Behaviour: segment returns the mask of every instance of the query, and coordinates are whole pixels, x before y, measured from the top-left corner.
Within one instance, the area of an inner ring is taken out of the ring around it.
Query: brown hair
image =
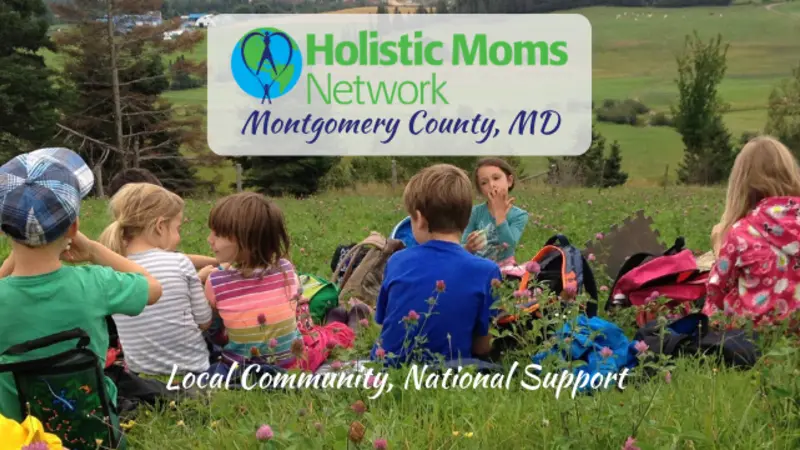
[[[146,169],[140,168],[131,168],[122,171],[116,174],[109,183],[108,192],[108,196],[113,196],[125,185],[129,183],[150,183],[158,186],[162,186],[162,184],[158,178],[151,172]]]
[[[473,172],[473,180],[476,190],[480,193],[480,186],[478,178],[478,172],[480,168],[487,166],[497,167],[507,175],[512,177],[511,183],[508,190],[510,192],[512,191],[516,182],[514,175],[513,168],[505,160],[498,158],[490,158],[492,157],[479,160]]]
[[[716,254],[727,232],[733,224],[744,217],[764,198],[780,196],[800,196],[800,169],[793,155],[785,145],[771,136],[760,136],[750,140],[741,150],[736,158],[729,178],[724,212],[712,235],[712,244]]]
[[[283,213],[275,203],[263,195],[251,192],[243,192],[224,197],[217,202],[210,212],[208,226],[216,234],[224,238],[232,238],[236,240],[238,248],[237,262],[239,270],[246,273],[258,268],[280,268],[280,260],[289,256],[290,240],[285,225]]]
[[[472,209],[472,194],[469,177],[462,169],[448,164],[436,164],[422,170],[411,178],[405,188],[403,197],[406,210],[412,217],[417,210],[425,217],[429,225],[429,232],[462,232],[467,227]]]
[[[148,183],[130,183],[123,186],[111,199],[109,203],[110,213],[114,220],[103,232],[98,240],[102,244],[113,251],[121,255],[126,256],[126,241],[145,233],[151,232],[161,217],[170,221],[184,211],[184,202],[178,195],[171,192],[162,187]]]

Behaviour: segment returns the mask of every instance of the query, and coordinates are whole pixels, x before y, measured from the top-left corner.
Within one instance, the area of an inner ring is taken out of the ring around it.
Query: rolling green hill
[[[727,7],[708,7],[668,9],[597,7],[565,11],[584,15],[591,21],[593,33],[593,96],[595,100],[635,98],[656,111],[667,111],[677,95],[674,80],[677,74],[675,57],[682,48],[686,36],[696,30],[703,39],[710,39],[718,33],[722,34],[724,42],[729,44],[727,75],[721,87],[722,98],[731,105],[725,119],[735,137],[746,131],[758,132],[765,126],[767,100],[771,90],[780,80],[790,77],[792,67],[800,63],[800,2],[765,5],[746,4]],[[643,127],[598,123],[599,130],[610,141],[619,140],[623,153],[623,169],[630,173],[630,182],[636,184],[651,184],[663,178],[667,164],[673,175],[682,154],[681,138],[673,129],[658,127]],[[206,95],[203,89],[167,93],[169,98],[178,103],[205,103]],[[534,170],[544,166],[544,158],[530,158],[528,166]],[[205,57],[205,43],[192,52],[191,57],[200,58]],[[50,60],[57,65],[57,55],[50,55]]]

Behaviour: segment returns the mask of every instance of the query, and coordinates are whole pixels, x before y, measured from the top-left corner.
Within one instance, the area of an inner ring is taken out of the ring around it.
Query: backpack
[[[654,354],[653,358],[657,359],[659,354],[675,357],[687,355],[706,354],[717,357],[719,361],[730,367],[747,369],[753,367],[761,356],[761,352],[755,342],[758,338],[755,332],[751,335],[747,335],[744,330],[739,329],[716,331],[712,331],[709,326],[709,318],[701,313],[693,313],[668,324],[663,328],[659,325],[657,320],[650,321],[637,331],[634,339],[645,342]],[[662,329],[665,333],[662,338]]]
[[[598,294],[595,278],[588,262],[578,249],[571,245],[567,237],[559,234],[548,239],[545,244],[530,261],[536,262],[541,266],[538,274],[534,275],[535,279],[564,300],[569,301],[572,296],[567,294],[565,288],[575,289],[575,296],[585,291],[591,299],[585,307],[584,314],[589,318],[597,316]],[[519,312],[502,311],[498,317],[497,322],[499,330],[510,329],[520,326],[524,328],[531,326],[529,321],[522,323]],[[492,358],[498,358],[508,349],[517,345],[515,335],[507,335],[494,340],[492,346]],[[530,314],[530,320],[542,318],[539,300],[530,300],[517,305],[517,310]],[[528,290],[532,275],[526,271],[519,283],[519,290]],[[547,331],[553,333],[557,330],[553,329]]]
[[[300,281],[303,289],[303,296],[309,299],[309,312],[314,323],[318,325],[323,323],[327,312],[338,305],[339,290],[335,284],[329,281],[312,274],[299,274]]]
[[[379,233],[373,231],[368,237],[348,250],[346,254],[340,260],[333,274],[332,281],[339,289],[339,305],[346,305],[351,298],[356,298],[374,308],[377,302],[378,295],[383,279],[385,266],[392,254],[404,248],[402,241],[386,238]]]
[[[592,300],[586,305],[584,313],[590,318],[597,316],[598,292],[593,273],[586,259],[577,248],[571,245],[567,237],[559,234],[547,240],[545,244],[530,261],[538,263],[540,267],[539,273],[535,275],[535,279],[561,298],[568,301],[571,296],[568,292],[574,289],[574,296],[579,295],[585,290]],[[528,290],[532,275],[526,271],[519,283],[519,290]],[[530,313],[537,312],[539,308],[538,302],[529,302],[518,306],[523,310]],[[506,324],[516,320],[517,316],[512,313],[501,318],[497,323]]]
[[[683,315],[689,314],[693,306],[701,307],[706,295],[706,283],[709,272],[698,268],[696,259],[691,250],[684,248],[685,242],[683,237],[678,237],[673,246],[658,256],[647,253],[637,253],[630,257],[622,266],[611,288],[609,300],[606,304],[607,312],[613,308],[641,307],[650,304],[654,299],[650,296],[654,293],[671,299],[665,306],[670,309],[678,307],[683,308]],[[658,316],[659,311],[651,307],[649,311],[644,309],[637,313],[637,323],[640,328]]]
[[[0,372],[11,372],[17,389],[19,403],[22,413],[35,417],[41,421],[46,431],[60,438],[64,446],[74,450],[93,450],[98,448],[98,441],[102,441],[101,448],[124,448],[119,425],[119,418],[106,389],[103,368],[98,357],[88,347],[91,339],[83,329],[76,328],[12,346],[4,352],[3,356],[20,356],[32,351],[74,339],[79,339],[75,348],[51,356],[0,365]]]

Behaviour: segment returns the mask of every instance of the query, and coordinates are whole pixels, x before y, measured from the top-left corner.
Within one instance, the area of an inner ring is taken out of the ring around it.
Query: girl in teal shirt
[[[507,162],[496,157],[480,160],[474,173],[474,181],[477,189],[487,201],[473,207],[469,223],[463,234],[462,243],[469,252],[497,262],[504,275],[522,276],[524,268],[518,266],[514,257],[516,248],[528,221],[528,212],[513,205],[515,199],[508,196],[514,185],[513,170]]]

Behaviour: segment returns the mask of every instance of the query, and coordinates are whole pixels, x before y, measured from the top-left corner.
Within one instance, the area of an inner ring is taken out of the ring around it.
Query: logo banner
[[[578,14],[472,15],[396,14],[310,14],[306,15],[219,15],[208,31],[208,140],[211,150],[223,156],[491,156],[563,156],[583,154],[590,147],[592,120],[592,68],[591,23]]]

